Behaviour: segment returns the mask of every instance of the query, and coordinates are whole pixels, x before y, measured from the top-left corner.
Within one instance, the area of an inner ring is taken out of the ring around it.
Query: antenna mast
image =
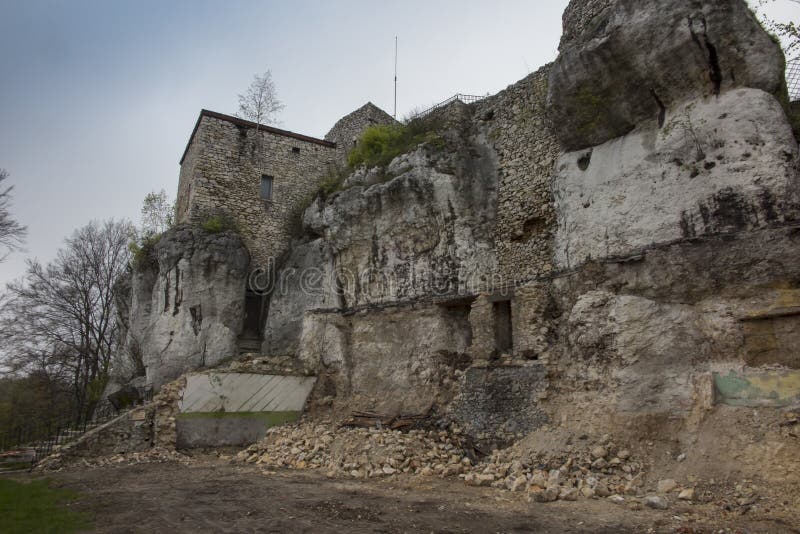
[[[393,116],[396,121],[397,101],[397,47],[398,49],[397,40],[397,36],[395,36],[395,53],[394,76],[394,112]]]

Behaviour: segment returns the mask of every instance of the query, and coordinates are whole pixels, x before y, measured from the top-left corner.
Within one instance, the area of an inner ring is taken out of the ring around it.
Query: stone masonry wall
[[[571,0],[562,16],[563,26],[563,31],[559,47],[561,49],[582,36],[584,32],[591,29],[594,23],[599,22],[598,16],[606,12],[614,2],[614,0]]]
[[[75,441],[64,446],[58,451],[44,461],[40,467],[48,468],[62,465],[73,462],[79,459],[147,451],[153,447],[153,428],[155,413],[153,405],[147,405],[133,410],[83,434]]]
[[[385,112],[370,102],[364,105],[364,106],[340,119],[326,135],[325,140],[335,142],[337,147],[337,156],[340,162],[345,162],[349,152],[356,144],[360,136],[366,128],[373,125],[384,124],[391,124],[396,123],[395,119]]]
[[[482,445],[489,447],[501,446],[520,438],[548,421],[548,416],[539,405],[539,400],[547,387],[547,370],[541,364],[498,366],[484,365],[471,367],[464,372],[460,393],[451,406],[451,417]]]
[[[197,222],[211,215],[226,214],[235,220],[256,265],[267,265],[270,258],[278,258],[289,245],[295,219],[299,219],[299,212],[317,189],[336,157],[335,143],[304,140],[302,136],[292,137],[261,126],[257,133],[253,124],[235,119],[229,120],[201,114],[200,122],[182,164],[177,204],[177,222]],[[262,200],[260,191],[262,175],[273,176],[272,201]]]
[[[498,211],[495,230],[495,244],[500,278],[506,284],[547,276],[551,272],[552,239],[555,222],[550,186],[553,165],[559,153],[559,146],[544,118],[549,69],[548,65],[499,93],[478,103],[475,115],[486,132],[487,141],[496,151],[498,162]]]

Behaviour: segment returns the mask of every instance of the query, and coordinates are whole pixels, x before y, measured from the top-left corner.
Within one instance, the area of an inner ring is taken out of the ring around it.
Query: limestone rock
[[[719,96],[696,100],[667,109],[663,128],[638,129],[625,136],[584,151],[568,152],[559,159],[553,184],[558,224],[555,240],[555,263],[562,268],[575,268],[587,261],[634,256],[655,245],[706,235],[750,230],[797,219],[800,215],[797,170],[798,154],[791,128],[779,103],[774,97],[758,89],[739,89],[725,92]]]
[[[659,493],[667,493],[673,491],[677,486],[677,482],[672,479],[663,479],[658,481],[657,489]]]
[[[705,308],[681,304],[664,303],[633,295],[614,295],[605,291],[591,291],[579,297],[570,314],[568,335],[572,355],[590,362],[602,359],[615,362],[617,366],[612,372],[618,392],[617,409],[623,412],[658,413],[674,415],[684,414],[690,409],[696,385],[691,378],[693,357],[709,360],[735,352],[741,341],[741,334],[733,312],[722,305]]]
[[[147,381],[157,387],[187,371],[214,364],[238,354],[237,339],[242,330],[244,315],[244,295],[248,272],[249,254],[240,237],[233,232],[211,233],[188,226],[178,226],[166,232],[154,247],[155,263],[139,266],[133,276],[131,294],[131,322],[127,341],[127,345],[137,344],[142,352],[147,370]]]
[[[336,290],[331,251],[325,240],[318,238],[309,241],[295,244],[287,258],[279,267],[274,290],[271,294],[269,312],[265,326],[262,353],[275,355],[296,354],[302,345],[300,337],[304,311],[311,309],[325,309],[337,307],[340,302]]]
[[[667,509],[669,506],[667,500],[659,496],[651,495],[644,498],[643,503],[647,506],[654,509],[663,510]]]
[[[534,493],[530,493],[530,498],[535,502],[539,502],[543,503],[556,501],[559,497],[560,493],[559,489],[556,487],[550,487]]]
[[[605,458],[608,454],[607,450],[603,447],[599,446],[592,449],[591,454],[594,459],[598,459]]]
[[[777,95],[781,86],[783,63],[778,45],[770,39],[742,0],[713,0],[697,3],[684,0],[665,3],[657,0],[618,0],[597,7],[592,21],[577,31],[578,35],[562,43],[560,54],[551,71],[548,99],[549,111],[556,135],[567,150],[576,150],[597,145],[626,134],[646,121],[658,121],[662,110],[680,102],[717,94],[736,87],[752,87]]]

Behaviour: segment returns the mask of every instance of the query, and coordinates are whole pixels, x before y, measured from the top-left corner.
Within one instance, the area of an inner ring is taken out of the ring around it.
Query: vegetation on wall
[[[429,143],[438,144],[442,142],[442,138],[437,132],[441,125],[435,118],[424,117],[412,120],[405,124],[383,125],[377,125],[371,126],[364,131],[355,148],[348,154],[348,163],[351,168],[356,168],[364,165],[371,167],[387,165],[397,156],[410,151],[415,147],[423,143]]]
[[[160,240],[163,234],[144,235],[130,241],[128,245],[131,255],[131,264],[134,270],[140,271],[149,268],[153,268],[157,266],[157,257],[155,253],[155,247]]]
[[[239,232],[238,226],[235,220],[229,216],[222,214],[215,214],[207,217],[200,222],[200,227],[205,231],[209,233],[214,234],[230,231]]]
[[[329,168],[327,175],[323,178],[315,195],[303,202],[300,214],[310,205],[314,196],[318,195],[324,199],[343,189],[346,178],[359,167],[386,167],[395,157],[408,152],[425,142],[441,149],[445,141],[440,133],[443,123],[437,118],[428,116],[390,125],[374,125],[367,128],[362,134],[356,146],[348,154],[346,166],[338,166]],[[379,183],[390,179],[395,176],[386,172],[375,174],[380,178],[370,183]]]

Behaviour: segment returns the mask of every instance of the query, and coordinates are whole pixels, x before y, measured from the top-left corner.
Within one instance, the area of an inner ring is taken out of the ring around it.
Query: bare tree
[[[28,262],[27,271],[22,279],[7,285],[6,301],[0,311],[0,351],[5,367],[19,374],[47,371],[49,375],[62,377],[71,383],[77,418],[89,417],[107,382],[112,355],[117,345],[117,328],[113,286],[118,277],[125,272],[129,259],[128,243],[134,230],[129,223],[111,221],[104,223],[93,222],[76,231],[65,242],[65,247],[59,250],[54,260],[45,266],[35,260]]]
[[[162,233],[171,227],[174,221],[174,202],[169,201],[167,197],[166,191],[162,189],[159,193],[151,192],[145,196],[141,210],[142,233],[146,236],[156,235]]]
[[[20,249],[24,241],[27,231],[26,227],[21,225],[11,216],[10,211],[13,185],[3,189],[2,182],[8,178],[9,174],[5,169],[0,169],[0,248],[5,249],[5,253],[0,255],[0,261],[4,260],[10,252]]]
[[[782,48],[787,59],[794,59],[793,54],[800,51],[800,28],[795,22],[790,20],[784,21],[777,20],[771,17],[763,11],[768,5],[774,3],[775,0],[755,0],[753,6],[756,13],[759,17],[764,28],[771,33],[778,37]],[[800,4],[800,0],[789,0],[794,3]]]
[[[272,79],[271,72],[268,70],[261,74],[256,74],[253,80],[245,93],[238,96],[239,102],[239,110],[237,116],[254,122],[258,125],[265,125],[276,124],[276,114],[283,109],[284,105],[278,100],[276,90]]]

